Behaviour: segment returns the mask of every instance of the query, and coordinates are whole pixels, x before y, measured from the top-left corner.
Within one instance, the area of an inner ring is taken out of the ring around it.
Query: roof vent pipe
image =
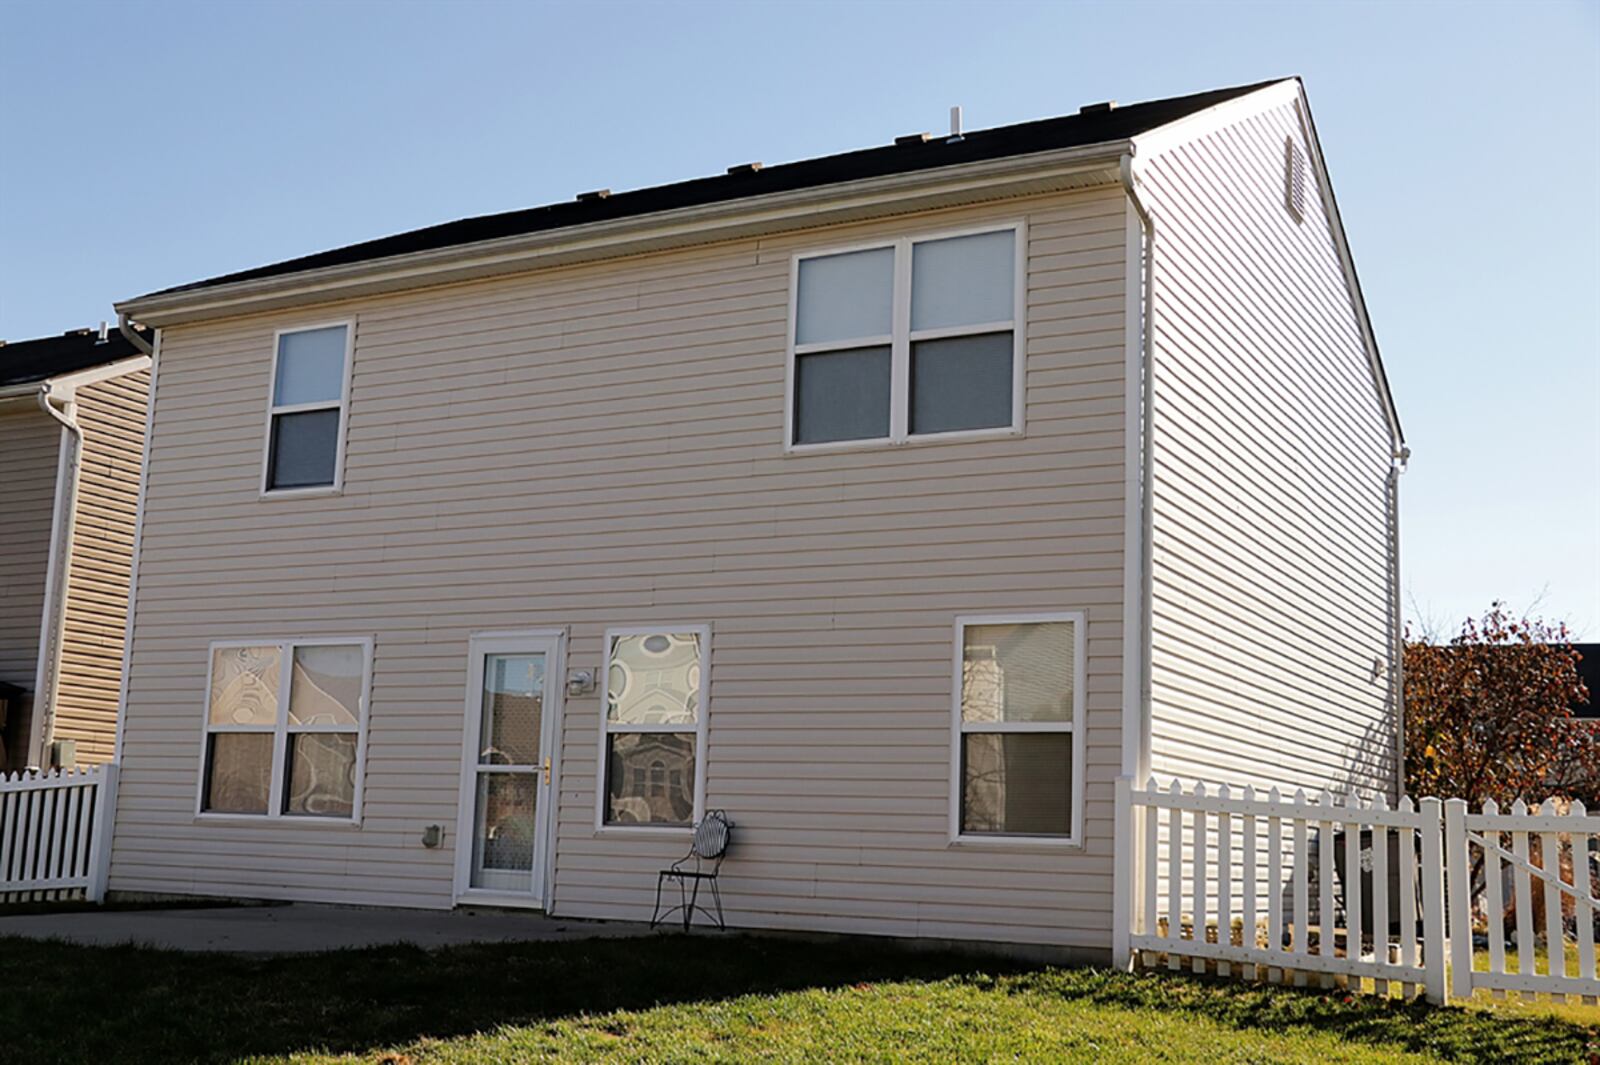
[[[105,319],[100,322],[96,344],[101,345],[108,343],[108,324]]]
[[[948,140],[953,141],[959,141],[963,139],[962,118],[962,108],[959,104],[950,108],[950,134]]]

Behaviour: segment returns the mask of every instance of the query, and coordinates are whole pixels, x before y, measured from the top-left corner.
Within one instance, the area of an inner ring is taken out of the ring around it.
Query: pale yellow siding
[[[56,688],[53,740],[74,740],[79,763],[103,763],[113,758],[131,558],[142,455],[149,373],[141,370],[88,385],[76,390],[76,417],[83,433],[61,649],[60,673]]]
[[[725,808],[739,825],[737,848],[722,877],[734,924],[1041,943],[1102,950],[1110,946],[1113,784],[1120,755],[1125,221],[1121,191],[1106,189],[732,243],[165,331],[159,370],[111,889],[450,906],[468,635],[477,630],[568,627],[570,666],[598,666],[604,628],[669,620],[711,625],[708,806]],[[782,449],[790,254],[866,238],[1022,218],[1028,223],[1026,434],[1019,438],[787,456]],[[1081,849],[952,847],[948,842],[952,631],[957,614],[1088,610],[1086,843]],[[195,822],[207,640],[226,638],[370,633],[376,645],[362,826]],[[345,487],[338,497],[258,499],[273,329],[342,317],[357,320]],[[571,917],[648,917],[656,872],[685,842],[595,833],[598,695],[566,701],[552,910]],[[445,846],[424,849],[423,827],[446,825]]]
[[[60,426],[38,408],[32,397],[0,405],[0,680],[29,689],[34,689],[61,438]],[[6,750],[0,769],[20,768],[27,756],[27,740],[31,703],[13,707],[3,737]]]
[[[1145,171],[1144,195],[1157,219],[1154,331],[1152,767],[1160,776],[1241,784],[1393,790],[1397,721],[1390,697],[1390,554],[1387,491],[1391,446],[1381,393],[1369,366],[1360,327],[1316,186],[1309,188],[1303,224],[1285,208],[1285,137],[1308,149],[1295,106],[1287,103],[1185,144],[1155,158]]]

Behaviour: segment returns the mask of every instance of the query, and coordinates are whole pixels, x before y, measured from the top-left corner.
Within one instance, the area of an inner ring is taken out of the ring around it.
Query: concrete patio
[[[289,954],[401,944],[430,948],[472,943],[541,942],[648,935],[649,926],[633,923],[569,921],[539,915],[500,912],[393,910],[299,904],[258,906],[91,911],[0,917],[0,935],[37,939],[56,939],[83,945],[136,944],[181,951],[204,951],[249,954]]]

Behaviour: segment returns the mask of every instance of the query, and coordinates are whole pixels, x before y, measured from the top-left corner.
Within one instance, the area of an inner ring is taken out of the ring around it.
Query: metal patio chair
[[[649,927],[654,928],[676,914],[681,912],[684,931],[690,930],[694,913],[698,910],[720,930],[726,930],[717,878],[731,841],[733,825],[722,810],[712,810],[695,827],[689,853],[659,872],[655,907]],[[662,897],[664,885],[669,879],[677,881],[680,893],[680,903],[662,911]],[[698,903],[701,883],[707,884],[715,907],[714,913]]]

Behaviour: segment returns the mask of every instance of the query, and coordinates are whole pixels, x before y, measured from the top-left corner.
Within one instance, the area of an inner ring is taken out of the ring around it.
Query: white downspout
[[[1155,222],[1139,196],[1131,151],[1120,158],[1120,178],[1138,220],[1138,232],[1128,226],[1126,263],[1131,276],[1134,256],[1139,255],[1140,285],[1128,287],[1125,306],[1126,354],[1124,463],[1126,468],[1124,520],[1122,761],[1115,808],[1113,853],[1112,962],[1115,967],[1131,967],[1134,958],[1130,946],[1140,887],[1155,870],[1143,869],[1143,818],[1134,819],[1128,792],[1148,781],[1151,760],[1150,597],[1151,346],[1152,338]],[[1132,318],[1138,316],[1137,337],[1132,336]]]
[[[1138,537],[1133,543],[1132,557],[1125,561],[1133,574],[1126,586],[1135,590],[1137,614],[1130,614],[1136,625],[1132,634],[1124,632],[1124,655],[1132,645],[1135,662],[1124,673],[1137,693],[1139,742],[1132,773],[1140,784],[1149,776],[1151,755],[1151,669],[1152,575],[1150,563],[1152,538],[1152,512],[1151,507],[1153,374],[1152,370],[1156,221],[1141,200],[1131,152],[1120,157],[1120,179],[1143,229],[1142,293],[1137,366],[1129,369],[1128,395],[1138,394],[1138,435],[1127,443],[1138,448],[1138,482],[1130,487],[1137,493],[1137,508],[1128,511],[1137,521]]]
[[[1405,738],[1404,643],[1400,573],[1400,479],[1410,458],[1410,449],[1403,443],[1397,443],[1393,452],[1391,468],[1388,474],[1389,538],[1391,585],[1391,623],[1390,642],[1391,664],[1391,696],[1396,722],[1396,798],[1402,798],[1406,795],[1405,772],[1406,742]]]
[[[63,426],[55,490],[51,532],[29,736],[27,766],[32,771],[45,766],[48,746],[53,737],[67,589],[69,580],[82,448],[82,430],[76,419],[76,402],[71,391],[59,395],[54,385],[47,383],[36,393],[40,409]],[[62,407],[55,406],[59,397]]]

